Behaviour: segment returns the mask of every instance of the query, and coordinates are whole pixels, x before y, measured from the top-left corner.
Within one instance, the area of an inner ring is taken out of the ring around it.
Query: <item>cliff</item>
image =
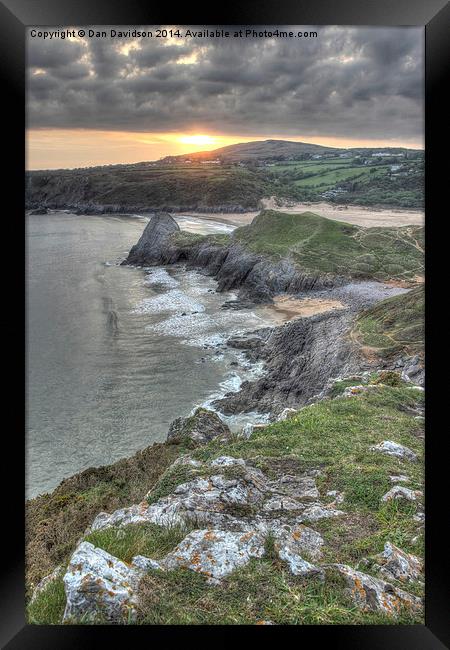
[[[89,470],[64,481],[55,492],[28,503],[28,584],[33,593],[27,609],[29,622],[41,624],[83,623],[164,624],[355,624],[423,623],[422,603],[423,589],[423,393],[391,372],[337,381],[327,397],[249,435],[217,437],[210,433],[193,447],[186,438],[153,446],[113,466]],[[198,429],[192,421],[180,425],[184,432]]]

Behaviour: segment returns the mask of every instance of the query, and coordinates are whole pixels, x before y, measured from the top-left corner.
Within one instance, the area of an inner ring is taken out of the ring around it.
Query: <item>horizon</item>
[[[180,147],[174,153],[171,148],[169,153],[164,153],[156,158],[141,158],[130,160],[119,160],[104,162],[95,162],[70,166],[57,165],[49,167],[30,166],[26,164],[26,171],[42,171],[84,169],[106,166],[136,164],[148,162],[157,162],[165,157],[195,154],[206,152],[211,152],[224,147],[255,142],[267,142],[272,141],[310,144],[339,149],[370,148],[368,149],[402,148],[410,150],[424,150],[423,143],[416,143],[416,146],[399,142],[384,142],[365,140],[351,141],[341,145],[331,138],[298,139],[274,137],[239,139],[233,140],[225,144],[216,142],[212,143],[203,142],[196,145],[188,142],[182,143],[180,135]],[[187,138],[194,137],[205,137],[192,135],[183,136]],[[205,136],[219,140],[220,136]],[[177,146],[168,141],[168,147]],[[89,138],[92,145],[92,138],[89,133]],[[27,154],[30,146],[27,142]],[[31,136],[27,131],[27,139]]]
[[[27,94],[26,169],[31,170],[73,168],[155,161],[163,157],[208,151],[228,145],[271,139],[303,142],[343,148],[368,147],[399,147],[424,149],[424,30],[420,27],[367,27],[315,26],[315,38],[283,39],[273,37],[198,39],[186,36],[162,38],[115,38],[105,30],[106,37],[91,37],[82,29],[76,36],[47,39],[38,37],[32,27],[27,30]]]

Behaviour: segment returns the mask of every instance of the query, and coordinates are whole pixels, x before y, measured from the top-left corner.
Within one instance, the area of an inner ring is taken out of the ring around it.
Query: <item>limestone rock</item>
[[[147,501],[117,510],[111,514],[99,513],[89,530],[97,530],[113,526],[122,526],[141,523],[154,523],[164,526],[188,524],[193,521],[197,524],[227,530],[240,531],[257,530],[267,533],[287,524],[317,521],[323,518],[345,515],[332,504],[320,503],[319,494],[311,470],[305,475],[296,476],[286,475],[272,481],[259,469],[239,458],[221,456],[204,465],[205,470],[212,469],[214,473],[208,476],[195,478],[174,488],[170,494],[149,505]]]
[[[178,418],[171,423],[167,437],[167,442],[175,444],[187,441],[191,441],[196,446],[202,445],[207,443],[214,439],[225,440],[231,438],[231,432],[229,428],[220,418],[215,412],[202,408],[198,408],[193,415],[186,418]]]
[[[147,572],[150,570],[158,570],[162,569],[160,562],[143,556],[139,555],[132,558],[132,566],[141,571]]]
[[[391,441],[384,441],[376,445],[369,448],[373,451],[375,451],[389,455],[399,458],[403,460],[416,461],[417,459],[417,454],[407,447],[395,442]]]
[[[286,408],[281,411],[281,412],[276,419],[276,421],[284,421],[298,414],[298,410],[291,408]]]
[[[392,483],[409,482],[410,480],[410,478],[408,476],[404,475],[390,475],[389,477]]]
[[[236,458],[228,456],[220,456],[213,460],[209,463],[211,467],[223,467],[238,466],[245,467],[246,464],[244,460],[240,458]]]
[[[286,527],[280,530],[275,536],[275,549],[282,560],[286,561],[291,571],[294,575],[298,575],[306,577],[323,577],[323,571],[308,561],[304,559],[304,555],[314,561],[319,560],[322,554],[321,548],[324,542],[320,534],[304,525],[298,525],[291,527]]]
[[[73,553],[67,571],[64,576],[64,582],[67,600],[63,621],[92,620],[98,615],[105,621],[117,623],[123,623],[135,617],[136,593],[142,572],[130,567],[112,555],[88,542],[82,542]]]
[[[167,246],[170,235],[181,230],[177,223],[169,213],[161,212],[154,215],[146,226],[137,244],[132,247],[127,258],[124,263],[129,264],[148,265],[161,263],[162,256]]]
[[[345,512],[337,509],[332,505],[313,504],[308,507],[302,512],[302,520],[309,522],[314,522],[324,518],[328,518],[332,517],[341,516],[345,514]]]
[[[389,542],[386,542],[383,553],[376,556],[376,560],[380,566],[380,574],[389,580],[391,579],[398,580],[402,582],[410,582],[421,578],[421,573],[423,569],[423,562],[417,556],[406,553]]]
[[[343,493],[336,490],[330,490],[326,492],[326,496],[332,497],[334,499],[333,503],[337,505],[343,503],[344,499],[344,495]]]
[[[395,616],[399,614],[402,608],[408,609],[415,613],[420,612],[422,608],[422,603],[421,599],[402,590],[384,581],[356,570],[346,565],[338,564],[331,564],[326,566],[326,570],[330,568],[336,571],[345,579],[347,586],[347,592],[355,604],[364,611],[376,611],[385,613],[391,616]]]
[[[397,485],[389,490],[381,499],[384,503],[392,500],[396,500],[403,499],[411,501],[417,501],[417,499],[423,496],[422,492],[418,490],[414,491],[403,486]]]
[[[181,567],[187,568],[207,576],[213,582],[218,581],[232,573],[235,569],[248,563],[252,557],[259,558],[264,555],[264,537],[256,531],[242,532],[235,532],[213,529],[193,530],[174,550],[165,557],[161,564],[166,569],[175,569]]]

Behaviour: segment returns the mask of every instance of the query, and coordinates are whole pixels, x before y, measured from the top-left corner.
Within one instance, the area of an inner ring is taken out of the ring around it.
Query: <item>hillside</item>
[[[184,209],[212,209],[221,207],[225,210],[237,211],[254,208],[262,197],[276,190],[273,184],[247,169],[230,167],[217,169],[201,165],[190,167],[165,166],[160,164],[143,163],[136,165],[123,165],[99,168],[37,172],[28,172],[26,180],[26,203],[28,207],[45,206],[53,208],[72,208],[90,212],[150,211],[156,209],[167,209],[173,211]]]
[[[386,358],[403,353],[417,356],[423,364],[424,354],[424,323],[425,295],[424,286],[422,285],[404,295],[393,297],[383,301],[361,314],[356,323],[353,333],[355,340],[363,346],[365,350]]]
[[[189,154],[177,156],[169,156],[161,160],[161,162],[167,162],[173,160],[178,160],[188,159],[195,160],[209,160],[220,159],[229,162],[236,162],[253,160],[284,159],[292,157],[300,157],[306,154],[310,155],[328,153],[336,153],[343,150],[330,147],[300,142],[277,140],[266,140],[264,141],[256,141],[231,145],[208,151],[197,152]]]
[[[276,161],[282,161],[310,159],[314,156],[319,158],[324,157],[334,158],[341,155],[351,157],[359,154],[369,156],[375,152],[394,155],[409,152],[417,152],[417,150],[408,150],[404,148],[347,148],[331,147],[308,143],[292,141],[270,139],[262,141],[254,141],[230,145],[208,151],[195,152],[176,156],[167,156],[159,161],[163,163],[185,160],[198,161],[214,160],[218,159],[227,162]]]
[[[165,210],[172,211],[188,210],[211,211],[251,211],[259,208],[261,199],[274,196],[281,201],[327,201],[342,204],[377,205],[389,207],[421,208],[424,200],[423,181],[424,177],[423,152],[403,149],[361,149],[343,150],[302,143],[269,140],[263,142],[241,143],[212,151],[165,158],[161,161],[68,170],[54,170],[32,171],[26,173],[26,208],[77,209],[86,213],[123,212]]]
[[[275,259],[290,258],[301,268],[312,272],[381,279],[393,278],[411,280],[423,273],[424,264],[423,241],[425,228],[418,226],[408,226],[392,228],[364,228],[324,218],[311,212],[299,214],[289,214],[271,210],[263,210],[250,225],[239,228],[233,233],[232,239],[240,243],[253,252],[266,255]]]
[[[83,621],[149,624],[408,624],[422,622],[421,601],[423,594],[423,454],[422,425],[417,418],[423,407],[423,393],[398,380],[387,386],[383,374],[368,380],[352,377],[360,392],[336,391],[336,396],[311,405],[253,433],[250,438],[236,437],[223,441],[217,439],[193,449],[189,441],[156,445],[110,467],[87,470],[63,482],[54,492],[28,503],[27,575],[29,588],[58,565],[28,605],[28,622],[38,624],[62,624]],[[178,523],[155,523],[155,514],[171,504],[177,507]]]

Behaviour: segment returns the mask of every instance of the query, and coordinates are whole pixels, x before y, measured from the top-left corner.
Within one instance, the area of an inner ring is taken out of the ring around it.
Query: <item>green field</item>
[[[372,158],[371,150],[360,153],[352,149],[352,156],[344,158],[328,153],[319,159],[312,158],[312,153],[297,154],[295,159],[277,152],[283,152],[283,143],[272,143],[262,158],[247,152],[242,160],[237,152],[214,165],[196,158],[188,162],[182,156],[159,161],[81,169],[27,172],[26,199],[28,206],[44,205],[53,208],[65,208],[80,204],[127,207],[142,209],[201,209],[216,208],[254,210],[260,207],[261,199],[274,196],[280,199],[312,202],[326,200],[338,203],[413,208],[422,208],[424,200],[424,181],[423,154],[404,150],[401,157],[396,158],[392,149],[392,157]],[[401,170],[391,169],[394,164],[401,165]]]

